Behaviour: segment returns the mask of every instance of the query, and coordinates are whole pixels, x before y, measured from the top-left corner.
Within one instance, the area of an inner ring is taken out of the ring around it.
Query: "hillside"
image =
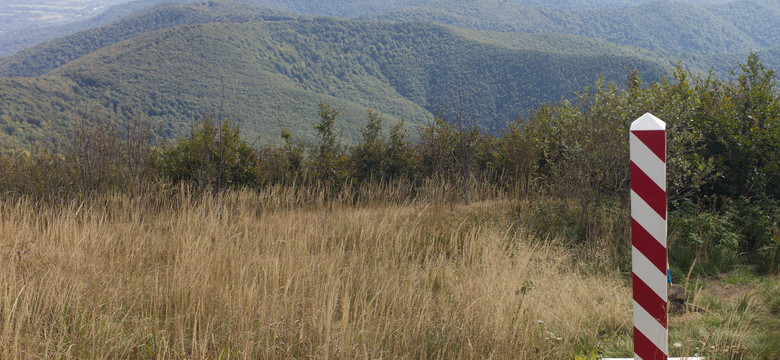
[[[91,52],[140,35],[157,30],[176,26],[215,22],[237,23],[251,21],[294,19],[293,15],[284,13],[279,11],[227,2],[213,3],[182,4],[173,6],[153,6],[131,14],[98,28],[84,31],[37,46],[8,57],[0,59],[0,77],[31,77],[45,74],[51,70]]]
[[[74,9],[69,9],[65,6],[49,5],[39,7],[52,13],[41,12],[39,8],[33,7],[28,4],[0,4],[0,57],[12,55],[32,46],[81,31],[98,28],[143,10],[149,11],[175,3],[186,3],[197,2],[197,0],[112,0],[108,4],[116,4],[103,10],[76,11],[81,3],[72,5]],[[382,13],[421,5],[431,0],[390,0],[386,1],[356,0],[343,1],[323,0],[297,0],[291,1],[283,0],[237,0],[243,3],[260,7],[304,14],[334,16],[347,18]],[[134,30],[128,35],[136,35],[138,30]],[[52,17],[57,17],[60,21],[51,21]]]
[[[44,42],[85,30],[99,27],[110,23],[130,14],[164,3],[170,4],[177,0],[134,0],[111,6],[101,11],[92,9],[88,11],[81,11],[75,14],[66,12],[60,7],[48,7],[47,10],[54,11],[57,15],[67,17],[58,21],[51,21],[52,14],[42,13],[33,8],[29,8],[29,13],[36,16],[22,16],[26,14],[6,16],[5,23],[0,15],[0,57],[12,55],[20,51]],[[4,6],[0,4],[0,12],[4,11]],[[12,8],[14,5],[5,5],[5,8]]]
[[[591,9],[616,8],[634,6],[652,2],[658,0],[511,0],[514,2],[527,5],[533,5],[543,7],[567,9]],[[734,0],[676,0],[677,2],[695,4],[703,4],[724,3]]]
[[[285,10],[304,14],[315,15],[322,15],[349,18],[372,14],[378,14],[408,8],[425,4],[432,0],[386,0],[382,1],[370,0],[239,0],[242,2],[260,6]]]
[[[571,36],[503,34],[491,40],[492,34],[421,23],[382,23],[321,18],[292,18],[258,15],[262,10],[233,3],[212,2],[171,6],[134,18],[139,22],[189,14],[197,23],[164,28],[123,40],[121,28],[134,28],[132,20],[54,41],[14,57],[1,60],[3,69],[15,68],[9,64],[28,64],[34,70],[56,67],[41,77],[0,79],[0,91],[7,95],[0,99],[2,143],[28,144],[30,138],[49,143],[57,141],[52,136],[74,126],[73,112],[78,110],[110,117],[121,123],[139,113],[152,119],[164,138],[185,135],[193,119],[205,114],[218,114],[221,110],[238,121],[246,138],[266,142],[279,138],[280,122],[306,137],[312,136],[318,102],[325,102],[342,112],[339,119],[344,142],[356,140],[371,108],[391,122],[403,118],[411,128],[428,122],[438,112],[451,119],[456,103],[478,126],[495,131],[539,104],[573,96],[574,92],[593,85],[599,78],[622,83],[627,69],[636,67],[647,80],[657,80],[668,73],[667,67],[636,55],[623,55],[627,51],[604,42],[582,40]],[[42,62],[37,59],[74,59],[57,68],[57,62]],[[79,50],[91,47],[100,48],[80,57]]]
[[[389,0],[385,1],[363,0],[240,0],[243,2],[268,7],[281,9],[311,15],[324,15],[342,17],[353,17],[374,14],[379,14],[411,8],[416,6],[427,5],[437,6],[441,3],[454,3],[463,2],[459,0]],[[591,9],[620,8],[640,5],[654,2],[659,0],[506,0],[502,2],[524,5],[531,5],[548,8],[586,10]],[[705,5],[725,3],[734,0],[676,0],[680,3]]]
[[[597,1],[567,0],[544,1],[536,0],[399,0],[379,2],[358,0],[238,0],[244,4],[279,9],[274,11],[246,6],[241,15],[222,13],[234,22],[239,17],[260,18],[274,15],[292,17],[297,13],[405,22],[410,21],[434,22],[459,27],[504,32],[566,34],[582,36],[646,49],[643,55],[672,65],[680,61],[694,72],[706,72],[713,67],[719,76],[724,76],[752,51],[762,54],[763,61],[769,65],[780,64],[773,51],[765,51],[780,45],[780,3],[769,0],[695,0],[673,1],[643,0],[601,0]],[[153,19],[135,19],[170,5],[162,0],[138,0],[117,5],[86,21],[39,28],[31,25],[21,30],[0,33],[0,56],[12,54],[45,40],[87,29],[91,29],[110,24],[99,31],[87,31],[79,34],[93,40],[79,52],[79,56],[94,50],[101,38],[125,39],[163,27],[208,21],[192,13]],[[23,76],[39,75],[71,59],[54,58],[29,60],[31,53],[24,56],[27,65],[13,59],[0,65],[0,76]],[[134,28],[127,26],[140,22],[145,24]],[[82,45],[91,41],[80,39]],[[59,42],[59,46],[73,46]],[[146,10],[132,14],[147,6]],[[184,3],[192,0],[175,0]],[[224,8],[223,3],[216,10]],[[630,50],[632,56],[637,50]]]
[[[780,4],[774,1],[762,0],[739,0],[731,2],[703,2],[696,4],[689,2],[654,1],[633,6],[598,9],[576,9],[574,5],[555,8],[553,3],[543,5],[530,1],[474,0],[435,0],[422,6],[397,11],[366,18],[394,21],[428,21],[468,28],[505,32],[534,33],[560,33],[584,36],[642,48],[656,52],[656,58],[673,62],[690,59],[696,71],[706,71],[713,66],[718,69],[734,67],[735,63],[726,64],[708,60],[722,58],[732,54],[744,60],[750,50],[760,52],[765,49],[780,45]],[[778,63],[778,59],[764,57],[766,63]],[[575,2],[565,2],[570,5]]]
[[[712,13],[729,22],[741,31],[748,35],[761,47],[771,47],[780,45],[780,2],[771,0],[742,0],[714,6],[708,8]]]
[[[40,12],[36,8],[14,3],[22,0],[15,0],[12,4],[0,5],[0,13],[7,9],[7,16],[0,16],[0,57],[11,55],[40,43],[81,31],[99,27],[148,7],[152,8],[177,3],[193,2],[193,0],[137,0],[133,1],[117,0],[102,2],[107,5],[116,4],[105,9],[101,6],[94,8],[75,5],[71,8],[49,7],[44,6]],[[392,0],[384,1],[354,0],[236,0],[242,3],[296,13],[319,16],[323,15],[347,18],[366,16],[380,16],[397,20],[397,13],[419,12],[422,5],[425,13],[430,11],[446,13],[436,15],[445,19],[454,7],[468,6],[488,9],[495,6],[489,2],[468,0]],[[703,5],[694,9],[695,16],[709,22],[709,11],[720,17],[714,23],[727,22],[760,41],[764,40],[772,42],[774,32],[764,33],[764,28],[777,26],[777,4],[767,0],[677,0],[674,5],[684,7],[688,4]],[[610,22],[609,28],[616,28],[613,23],[622,21],[620,17],[602,16],[602,9],[612,9],[611,13],[617,15],[629,15],[624,8],[643,6],[656,6],[656,0],[501,0],[500,3],[513,8],[525,8],[529,5],[537,8],[551,10],[555,13],[561,10],[577,12],[574,17],[590,18],[590,22]],[[508,27],[504,25],[496,27],[494,16],[502,17],[507,14],[492,14],[488,11],[485,18],[473,19],[469,22],[483,23],[478,28],[495,30]],[[578,26],[572,31],[564,31],[571,34],[589,35]],[[701,36],[706,35],[720,37],[720,33],[696,33]],[[58,21],[51,21],[51,17],[66,17]],[[98,4],[100,0],[83,0]],[[546,26],[555,25],[548,22]]]

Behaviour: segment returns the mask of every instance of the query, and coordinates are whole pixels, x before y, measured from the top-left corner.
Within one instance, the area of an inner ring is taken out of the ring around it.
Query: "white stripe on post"
[[[659,298],[664,298],[667,292],[666,281],[667,280],[666,276],[659,277],[656,267],[651,263],[649,259],[638,250],[632,246],[632,272],[650,287]]]
[[[643,156],[633,157],[632,155],[631,159],[637,166],[645,170],[647,175],[664,190],[666,190],[666,185],[665,181],[666,173],[665,161],[656,156],[649,156],[645,157]],[[630,148],[633,153],[641,154],[648,153],[653,153],[651,149],[645,144],[632,131],[630,134]]]
[[[633,191],[631,191],[631,209],[632,219],[641,225],[655,239],[664,246],[666,246],[666,220],[662,217],[637,194]]]
[[[666,244],[666,208],[665,123],[651,114],[647,113],[632,123],[630,130],[631,186],[633,295],[634,301],[634,358],[648,360],[668,360],[666,263],[667,259]]]

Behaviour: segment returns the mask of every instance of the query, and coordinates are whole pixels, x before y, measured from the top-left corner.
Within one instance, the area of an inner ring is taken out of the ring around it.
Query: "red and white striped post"
[[[666,159],[666,123],[647,112],[631,124],[630,130],[631,222],[633,289],[634,349],[634,358],[645,360],[668,360],[667,303],[667,250],[666,246],[667,232]]]
[[[668,358],[667,287],[667,250],[666,246],[667,232],[666,159],[666,123],[647,112],[631,124],[630,131],[631,220],[633,291],[634,349],[634,360],[703,360],[699,357]],[[603,359],[607,360],[630,360],[628,359]]]

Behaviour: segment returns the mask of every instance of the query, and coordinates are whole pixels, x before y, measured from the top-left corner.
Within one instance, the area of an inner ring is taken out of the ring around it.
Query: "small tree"
[[[348,166],[349,160],[344,151],[334,131],[335,120],[339,112],[326,104],[320,102],[318,114],[320,122],[314,125],[319,137],[318,142],[313,149],[312,163],[310,165],[317,180],[330,184],[334,184],[348,177]]]
[[[384,167],[386,176],[390,179],[397,179],[405,176],[411,178],[414,172],[412,163],[413,155],[411,146],[408,142],[408,135],[404,128],[404,121],[402,120],[390,127],[389,138],[389,142],[386,149],[384,159],[385,163]]]
[[[385,165],[386,161],[385,157],[386,149],[385,139],[382,133],[382,120],[376,112],[368,111],[368,122],[365,128],[361,131],[362,137],[361,143],[352,147],[351,152],[351,161],[353,168],[353,173],[358,181],[364,181],[374,179],[380,179],[385,177]]]
[[[256,152],[241,139],[239,127],[232,125],[230,119],[226,119],[220,126],[215,125],[209,116],[205,116],[199,123],[197,127],[194,126],[189,138],[179,139],[173,147],[163,146],[160,168],[162,172],[175,182],[185,181],[194,183],[199,189],[203,190],[207,188],[220,189],[239,186],[256,184],[258,180],[258,174],[256,165],[258,158]]]

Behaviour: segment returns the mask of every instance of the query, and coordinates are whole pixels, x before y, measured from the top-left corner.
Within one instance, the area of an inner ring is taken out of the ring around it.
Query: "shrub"
[[[382,130],[382,120],[377,113],[369,111],[368,116],[368,121],[365,127],[361,132],[362,136],[362,141],[350,149],[351,156],[350,160],[353,169],[352,171],[356,179],[361,182],[373,179],[378,180],[385,178],[386,171],[385,167],[387,163],[385,159],[388,149]]]
[[[3,193],[30,197],[37,200],[56,202],[114,191],[125,191],[137,193],[149,185],[157,181],[157,174],[153,165],[156,161],[151,128],[146,120],[136,117],[131,123],[123,125],[114,124],[108,119],[83,110],[76,115],[77,129],[59,152],[35,146],[29,152],[21,151],[4,154],[0,160],[0,189]]]
[[[281,132],[281,136],[284,143],[282,147],[267,146],[263,147],[258,150],[258,177],[261,185],[276,184],[293,185],[297,179],[303,176],[304,166],[305,143],[299,139],[292,139],[291,133],[284,127]]]
[[[194,126],[189,138],[180,139],[172,146],[163,146],[159,167],[161,172],[173,182],[188,182],[192,183],[202,190],[209,189],[217,190],[226,188],[253,185],[258,183],[257,152],[240,139],[239,127],[234,125],[227,119],[219,125],[215,124],[209,116],[205,116]]]
[[[318,134],[318,142],[312,147],[312,154],[308,167],[312,170],[311,172],[316,180],[329,186],[337,186],[345,181],[349,176],[349,160],[334,130],[336,116],[340,113],[326,104],[320,102],[318,114],[321,121],[313,126]]]

